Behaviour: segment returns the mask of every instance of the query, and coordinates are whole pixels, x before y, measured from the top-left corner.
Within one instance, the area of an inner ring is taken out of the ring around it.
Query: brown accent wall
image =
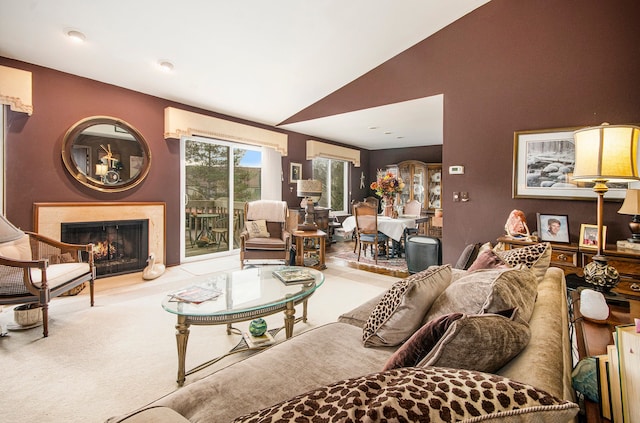
[[[33,230],[33,204],[37,202],[165,202],[167,223],[166,232],[166,264],[175,265],[180,263],[180,227],[182,223],[180,207],[180,174],[179,141],[164,139],[164,108],[170,106],[274,130],[278,129],[217,114],[129,90],[26,63],[0,57],[0,64],[32,72],[34,114],[30,115],[8,111],[6,147],[6,214],[9,220],[25,230]],[[152,158],[149,174],[141,184],[129,190],[118,193],[105,193],[93,190],[80,184],[66,171],[61,157],[63,137],[68,129],[79,120],[93,115],[107,115],[126,121],[144,136],[150,147]],[[309,136],[281,130],[289,136],[289,156],[283,158],[283,198],[291,206],[299,205],[300,201],[288,181],[289,161],[304,163],[303,176],[311,175],[311,164],[305,158],[305,143]]]
[[[511,209],[524,210],[532,231],[536,229],[536,212],[568,214],[572,241],[577,241],[581,223],[596,223],[596,201],[579,201],[512,198],[513,131],[597,125],[605,121],[613,124],[640,123],[640,48],[637,18],[640,14],[640,2],[633,0],[583,0],[579,2],[562,0],[493,0],[286,121],[292,122],[444,93],[444,129],[443,166],[465,165],[465,175],[443,175],[444,241],[444,262],[454,262],[466,243],[493,241],[504,232],[504,224]],[[629,216],[617,215],[620,202],[606,202],[604,222],[608,227],[607,239],[611,243],[628,237]],[[471,197],[469,203],[453,203],[453,191],[467,191]],[[384,161],[385,150],[371,153],[371,166]]]
[[[513,131],[595,125],[605,121],[615,124],[640,122],[640,47],[636,17],[640,15],[640,3],[636,0],[518,0],[494,0],[285,121],[293,122],[444,93],[444,144],[442,150],[442,166],[465,165],[465,175],[443,175],[444,241],[444,262],[454,262],[466,243],[496,240],[511,209],[523,209],[533,230],[536,212],[568,214],[572,241],[577,239],[580,223],[595,223],[595,201],[512,199]],[[33,71],[35,115],[10,114],[7,150],[7,216],[23,228],[31,227],[33,201],[167,201],[168,264],[178,263],[179,219],[178,143],[163,140],[163,107],[170,105],[213,115],[165,100],[22,63],[0,58],[0,64]],[[82,117],[104,114],[120,117],[139,129],[150,143],[154,159],[147,181],[130,191],[118,194],[103,194],[82,187],[65,174],[60,157],[62,136],[69,126]],[[385,151],[362,152],[363,168],[352,168],[352,199],[369,195],[359,188],[360,169],[369,180],[373,171],[384,163],[400,161]],[[606,202],[604,219],[610,242],[627,237],[629,217],[616,214],[620,203]],[[289,145],[290,156],[283,159],[283,169],[287,174],[289,161],[304,163],[303,175],[310,175],[310,164],[304,160],[304,134],[290,134]],[[294,206],[298,201],[286,175],[282,197]],[[452,191],[469,191],[469,203],[453,203]]]

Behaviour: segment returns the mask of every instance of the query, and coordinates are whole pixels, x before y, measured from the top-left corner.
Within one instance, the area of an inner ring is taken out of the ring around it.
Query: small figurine
[[[526,218],[524,212],[516,209],[511,212],[506,222],[505,226],[505,230],[508,236],[514,238],[526,240],[531,240],[531,235],[529,231],[528,227],[526,223]]]

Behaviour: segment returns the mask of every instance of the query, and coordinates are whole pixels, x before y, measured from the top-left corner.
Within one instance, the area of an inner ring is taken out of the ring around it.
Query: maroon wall
[[[504,224],[511,209],[523,209],[532,229],[536,229],[536,213],[568,214],[572,241],[577,241],[581,223],[596,223],[596,201],[578,201],[512,198],[513,137],[515,131],[597,125],[606,121],[613,124],[640,123],[640,47],[636,17],[640,15],[640,2],[633,0],[584,0],[579,2],[562,0],[493,0],[478,9],[287,120],[293,122],[444,93],[444,129],[443,166],[464,165],[466,173],[462,175],[443,174],[444,242],[444,262],[454,262],[466,243],[493,240],[504,232]],[[619,202],[606,202],[604,222],[608,227],[608,242],[627,238],[629,217],[618,215]],[[452,191],[467,191],[471,197],[469,203],[453,203]],[[383,152],[373,152],[371,161],[378,163]]]
[[[245,123],[273,130],[274,128],[228,117],[106,84],[41,67],[0,57],[0,64],[32,72],[34,112],[32,116],[14,112],[8,112],[6,148],[6,213],[9,220],[25,230],[33,230],[33,202],[89,202],[112,201],[133,202],[156,201],[165,202],[167,215],[166,264],[173,265],[180,263],[180,227],[181,223],[180,198],[180,161],[178,140],[164,140],[164,108],[170,106]],[[61,158],[63,137],[68,129],[79,120],[93,115],[107,115],[126,121],[143,135],[150,147],[152,158],[150,171],[144,182],[129,190],[118,193],[103,193],[83,186],[67,172]],[[291,206],[299,205],[300,201],[288,181],[289,161],[304,163],[303,175],[311,175],[311,162],[305,159],[305,144],[309,136],[281,130],[288,135],[289,156],[282,159],[285,182],[283,186],[283,198]]]

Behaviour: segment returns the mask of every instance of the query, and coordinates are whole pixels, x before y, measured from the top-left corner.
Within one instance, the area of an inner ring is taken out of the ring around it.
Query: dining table
[[[417,223],[424,220],[421,216],[413,215],[400,215],[396,218],[382,215],[378,215],[377,218],[378,231],[386,235],[393,240],[393,253],[390,255],[396,255],[400,256],[401,241],[404,239],[405,229],[412,228],[416,228]],[[354,215],[348,217],[343,221],[342,226],[345,232],[352,232],[356,227],[356,221]]]

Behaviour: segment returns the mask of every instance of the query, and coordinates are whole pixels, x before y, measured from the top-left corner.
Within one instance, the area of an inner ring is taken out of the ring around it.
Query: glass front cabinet
[[[421,202],[423,211],[433,211],[442,207],[441,203],[442,183],[442,167],[441,163],[434,163],[430,164],[414,160],[402,161],[396,165],[388,166],[388,170],[400,176],[405,183],[405,188],[401,194],[401,202],[404,204],[409,201],[415,199]]]

